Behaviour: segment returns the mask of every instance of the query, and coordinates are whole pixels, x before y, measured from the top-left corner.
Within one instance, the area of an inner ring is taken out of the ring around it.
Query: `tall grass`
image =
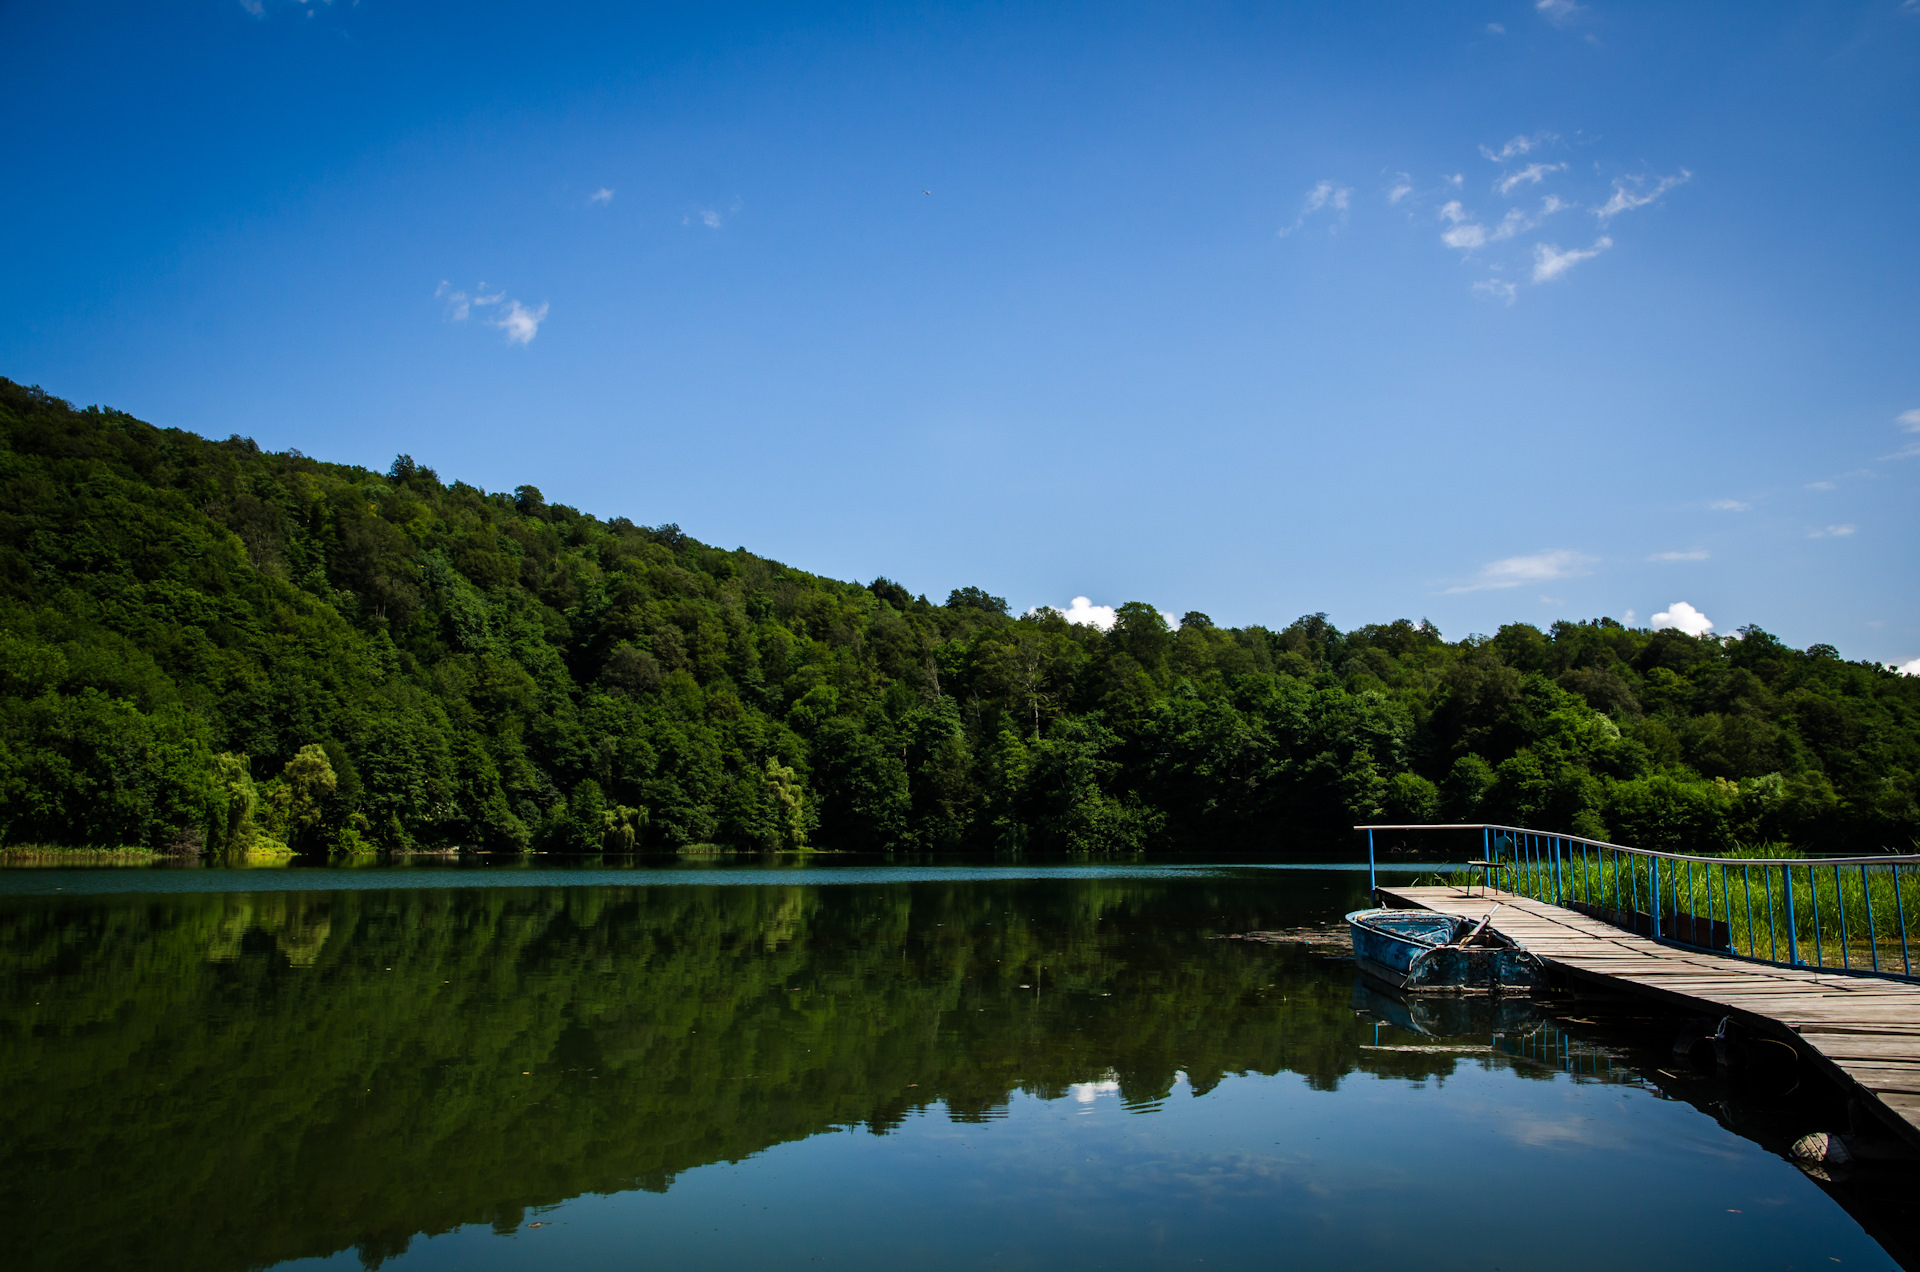
[[[1761,844],[1698,862],[1669,861],[1560,841],[1548,836],[1500,837],[1493,842],[1494,858],[1508,867],[1500,872],[1500,885],[1539,900],[1586,902],[1603,908],[1661,916],[1663,936],[1674,937],[1674,916],[1688,915],[1726,925],[1734,952],[1764,960],[1912,975],[1920,956],[1920,866],[1905,864],[1782,866],[1776,860],[1786,854],[1785,845]]]

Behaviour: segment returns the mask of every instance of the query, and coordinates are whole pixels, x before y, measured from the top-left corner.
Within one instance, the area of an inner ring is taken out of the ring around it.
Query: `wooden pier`
[[[1610,990],[1645,995],[1702,1016],[1731,1016],[1749,1029],[1787,1041],[1845,1087],[1852,1087],[1892,1130],[1920,1149],[1920,984],[1761,963],[1648,939],[1569,909],[1509,893],[1447,886],[1377,888],[1383,904],[1426,909],[1478,919],[1496,902],[1502,907],[1493,925],[1571,979]]]

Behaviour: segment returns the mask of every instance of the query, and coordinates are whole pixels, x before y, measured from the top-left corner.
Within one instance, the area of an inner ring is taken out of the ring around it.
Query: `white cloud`
[[[1819,491],[1831,491],[1837,488],[1835,482],[1823,480],[1807,483],[1807,489]]]
[[[1062,613],[1068,622],[1080,625],[1090,625],[1103,630],[1110,630],[1116,622],[1116,612],[1114,607],[1093,605],[1089,597],[1079,596],[1072,599],[1072,604]]]
[[[1487,23],[1486,30],[1488,34],[1499,35],[1503,35],[1507,32],[1503,24],[1496,22]],[[1920,0],[1914,0],[1915,3],[1920,3]]]
[[[1441,209],[1441,215],[1452,223],[1452,227],[1442,234],[1442,241],[1448,246],[1468,251],[1472,251],[1491,243],[1507,241],[1535,228],[1539,222],[1518,209],[1510,209],[1496,226],[1491,228],[1475,223],[1464,223],[1466,215],[1458,201],[1451,201]],[[1547,211],[1555,211],[1558,207],[1550,207]]]
[[[602,187],[595,191],[588,200],[589,205],[602,205],[610,203],[614,196],[614,191],[610,188]]]
[[[1391,205],[1396,205],[1405,198],[1412,194],[1414,189],[1409,174],[1401,173],[1395,179],[1395,183],[1388,193],[1388,200]]]
[[[1890,668],[1905,676],[1920,676],[1920,657],[1901,664],[1888,663]],[[1916,4],[1920,4],[1920,0],[1912,0]]]
[[[451,288],[448,280],[442,280],[435,292],[435,296],[446,301],[448,319],[455,322],[464,321],[469,317],[473,308],[492,306],[500,303],[505,299],[504,292],[486,293],[484,282],[480,283],[473,294]]]
[[[1502,300],[1509,305],[1513,304],[1517,296],[1517,287],[1513,283],[1497,279],[1487,279],[1472,284],[1471,290],[1477,293],[1483,294]]]
[[[1541,132],[1531,136],[1516,136],[1503,145],[1498,152],[1483,144],[1479,148],[1480,153],[1491,162],[1504,163],[1523,155],[1557,139],[1556,135],[1549,132]]]
[[[1725,498],[1712,501],[1708,506],[1711,510],[1729,512],[1743,512],[1751,510],[1752,504],[1738,500]]]
[[[1445,590],[1450,594],[1505,588],[1548,582],[1587,574],[1594,559],[1568,550],[1553,550],[1494,561],[1482,567],[1472,582]]]
[[[1492,241],[1503,241],[1533,228],[1537,224],[1518,209],[1510,209],[1490,236]]]
[[[264,0],[239,0],[240,7],[251,16],[257,18],[264,18],[265,14]]]
[[[1678,175],[1660,178],[1649,191],[1644,189],[1645,177],[1636,177],[1615,181],[1613,194],[1607,203],[1596,209],[1596,214],[1603,222],[1622,212],[1634,210],[1652,203],[1670,190],[1689,181],[1692,174],[1683,168]],[[1634,190],[1627,189],[1630,183]]]
[[[1906,432],[1920,432],[1920,408],[1905,411],[1896,417],[1896,421]],[[1919,4],[1920,0],[1916,0]]]
[[[1583,8],[1572,0],[1536,0],[1535,7],[1536,11],[1549,22],[1557,26],[1566,26]]]
[[[1323,180],[1315,185],[1306,196],[1301,210],[1293,224],[1277,230],[1277,237],[1284,237],[1300,229],[1310,215],[1327,208],[1343,213],[1348,209],[1352,189],[1337,186],[1333,181]]]
[[[1699,561],[1709,559],[1710,553],[1702,548],[1682,551],[1670,551],[1658,553],[1651,555],[1647,559],[1653,562],[1670,562]]]
[[[1549,244],[1541,243],[1535,245],[1535,260],[1531,279],[1536,283],[1542,283],[1559,277],[1580,262],[1594,257],[1613,245],[1610,237],[1602,236],[1588,249],[1570,249],[1564,252]]]
[[[1533,163],[1516,172],[1505,175],[1494,186],[1502,197],[1510,195],[1513,190],[1523,184],[1540,184],[1548,174],[1564,170],[1568,165],[1562,163],[1550,164]]]
[[[534,309],[527,309],[519,300],[508,301],[507,309],[498,320],[491,324],[502,329],[509,343],[528,344],[535,338],[539,327],[548,314],[549,305],[544,302]]]
[[[1631,626],[1637,615],[1634,609],[1630,608],[1625,610],[1622,619],[1624,625]]]
[[[449,280],[442,280],[434,293],[436,298],[444,299],[448,306],[448,316],[451,321],[463,321],[469,314],[469,299],[464,291],[451,290]]]
[[[1831,537],[1845,537],[1853,535],[1858,527],[1852,524],[1839,524],[1812,529],[1807,537],[1817,539]]]
[[[1690,636],[1699,637],[1711,631],[1714,625],[1707,617],[1687,602],[1674,602],[1668,610],[1651,615],[1650,624],[1656,630],[1667,628],[1676,629]]]

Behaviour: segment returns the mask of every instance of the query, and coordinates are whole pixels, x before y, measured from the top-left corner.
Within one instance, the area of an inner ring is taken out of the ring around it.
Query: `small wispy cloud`
[[[436,289],[435,296],[446,302],[448,320],[457,322],[466,321],[474,307],[484,307],[500,303],[505,298],[503,293],[487,293],[483,281],[472,295],[462,290],[452,289],[449,280],[442,280]]]
[[[1806,488],[1812,490],[1826,492],[1835,490],[1837,487],[1835,482],[1824,480],[1807,483]]]
[[[543,302],[537,308],[529,309],[516,300],[508,302],[508,308],[494,325],[503,330],[509,343],[528,344],[535,338],[539,327],[548,314],[549,305]]]
[[[1649,205],[1672,189],[1689,181],[1691,177],[1690,171],[1682,169],[1679,174],[1660,178],[1648,189],[1645,177],[1633,177],[1615,181],[1613,194],[1605,204],[1594,211],[1603,223],[1619,214]]]
[[[1687,562],[1707,560],[1710,555],[1708,551],[1703,549],[1691,549],[1662,552],[1650,555],[1647,560],[1651,562]]]
[[[1904,431],[1910,433],[1920,433],[1920,407],[1904,411],[1895,417],[1895,423]],[[1920,457],[1920,440],[1909,443],[1891,454],[1879,457],[1879,462]],[[1914,3],[1920,3],[1920,0],[1913,0]]]
[[[1388,193],[1387,198],[1390,205],[1396,205],[1413,193],[1414,189],[1409,174],[1401,173],[1395,177],[1393,186]]]
[[[1571,0],[1536,0],[1535,11],[1553,25],[1563,27],[1571,23],[1582,10],[1582,6]]]
[[[483,282],[472,293],[452,288],[449,281],[443,279],[434,294],[445,303],[447,321],[464,322],[477,310],[505,304],[498,318],[487,320],[486,325],[501,329],[509,343],[525,345],[532,341],[549,311],[549,304],[543,303],[536,308],[529,308],[517,300],[508,300],[503,291],[487,292]]]
[[[1553,550],[1507,558],[1485,564],[1471,582],[1446,589],[1448,595],[1537,584],[1588,574],[1595,558],[1567,550]]]
[[[1555,134],[1543,131],[1530,136],[1514,136],[1497,151],[1483,144],[1479,148],[1480,154],[1491,162],[1506,163],[1558,139]]]
[[[1727,498],[1712,500],[1708,505],[1710,510],[1726,512],[1743,512],[1751,510],[1752,505],[1748,502]]]
[[[721,228],[723,223],[723,217],[719,210],[712,208],[698,209],[683,216],[682,225],[691,225],[697,222],[710,229],[717,230]]]
[[[1543,243],[1535,244],[1535,258],[1532,273],[1532,281],[1537,284],[1546,282],[1562,276],[1575,265],[1598,255],[1613,245],[1611,237],[1600,236],[1590,248],[1561,251],[1554,245]]]
[[[1316,184],[1305,197],[1299,214],[1291,225],[1280,228],[1277,232],[1277,237],[1285,237],[1301,229],[1309,217],[1325,209],[1331,209],[1343,215],[1348,208],[1352,192],[1350,188],[1341,187],[1331,180],[1323,180]]]
[[[1485,295],[1501,300],[1510,306],[1517,299],[1518,289],[1516,285],[1508,281],[1497,279],[1487,279],[1472,283],[1471,290],[1476,293]]]
[[[1813,529],[1809,531],[1808,537],[1814,539],[1846,537],[1854,534],[1858,528],[1852,524],[1838,524]]]
[[[1711,631],[1714,625],[1710,619],[1689,603],[1683,601],[1673,603],[1668,610],[1654,613],[1649,620],[1652,628],[1656,630],[1666,628],[1678,630],[1689,636],[1700,637]]]
[[[255,18],[265,18],[265,8],[263,0],[239,0],[240,6],[246,13]]]
[[[1441,239],[1447,246],[1466,251],[1473,251],[1492,243],[1505,241],[1533,228],[1538,223],[1519,209],[1510,209],[1497,225],[1489,227],[1470,220],[1459,201],[1453,200],[1444,205],[1440,212],[1441,218],[1449,222],[1451,227],[1442,232]]]
[[[1547,175],[1564,170],[1568,166],[1563,163],[1533,163],[1518,171],[1507,174],[1497,181],[1494,187],[1502,197],[1510,196],[1513,190],[1523,185],[1541,183]]]
[[[1507,32],[1503,24],[1496,22],[1491,22],[1486,25],[1486,33],[1494,35],[1503,35]],[[1916,3],[1920,3],[1920,0],[1915,0]]]
[[[610,203],[614,196],[614,192],[611,188],[603,187],[596,190],[588,199],[588,205],[604,205]]]

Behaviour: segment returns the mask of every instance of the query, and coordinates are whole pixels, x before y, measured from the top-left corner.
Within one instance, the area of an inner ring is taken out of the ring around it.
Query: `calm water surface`
[[[1321,927],[1364,902],[1365,876],[1348,871],[1177,868],[865,869],[476,872],[0,871],[0,1200],[12,1268],[934,1268],[1374,1267],[1415,1256],[1433,1268],[1884,1268],[1894,1266],[1918,1177],[1898,1171],[1822,1185],[1779,1156],[1781,1146],[1831,1113],[1803,1092],[1782,1101],[1672,1069],[1672,1024],[1631,1003],[1551,1000],[1541,1008],[1414,1008],[1366,991],[1336,950],[1220,939],[1234,932]]]

